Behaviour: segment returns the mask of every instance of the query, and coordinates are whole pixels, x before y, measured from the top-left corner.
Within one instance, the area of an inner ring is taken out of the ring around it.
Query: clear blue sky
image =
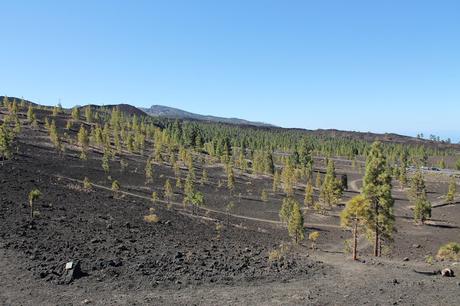
[[[286,127],[325,128],[382,132],[396,132],[413,135],[419,132],[432,133],[459,141],[460,134],[460,1],[386,0],[256,1],[246,0],[214,1],[38,1],[0,1],[1,19],[0,36],[2,43],[0,50],[0,93],[53,105],[60,99],[65,107],[90,103],[105,104],[122,102],[142,106],[161,104],[205,114],[236,117],[267,122]]]

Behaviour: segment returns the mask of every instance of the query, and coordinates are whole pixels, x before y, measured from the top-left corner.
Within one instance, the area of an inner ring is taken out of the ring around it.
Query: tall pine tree
[[[379,142],[374,142],[367,156],[366,165],[366,170],[364,178],[363,194],[365,198],[370,204],[370,209],[369,213],[371,219],[370,228],[373,232],[374,236],[374,256],[381,256],[381,251],[382,239],[391,239],[393,231],[394,217],[393,210],[394,200],[391,191],[392,187],[391,182],[391,176],[388,171],[386,158],[383,153],[382,144]]]

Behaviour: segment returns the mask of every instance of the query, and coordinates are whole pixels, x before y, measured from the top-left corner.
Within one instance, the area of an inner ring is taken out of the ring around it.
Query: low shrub
[[[450,242],[445,245],[441,246],[438,252],[436,257],[441,260],[451,260],[456,261],[460,260],[460,243]]]
[[[284,259],[289,248],[287,245],[280,245],[280,247],[269,251],[268,256],[268,260],[271,262],[277,261],[281,261]]]
[[[159,222],[160,218],[155,214],[150,214],[145,216],[144,217],[144,221],[148,222],[149,223],[155,223]]]

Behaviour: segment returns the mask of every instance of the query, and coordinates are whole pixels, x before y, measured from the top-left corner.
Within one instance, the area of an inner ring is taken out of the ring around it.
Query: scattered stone
[[[444,277],[453,277],[455,276],[453,270],[449,268],[446,268],[441,271],[441,275]]]
[[[81,277],[84,275],[82,271],[81,270],[79,261],[72,261],[65,264],[65,270],[63,275],[64,279],[63,280],[65,284],[70,284],[72,281]]]
[[[412,247],[415,248],[419,248],[422,246],[419,244],[413,244]]]
[[[406,262],[410,260],[408,259],[410,258],[406,257],[402,260],[405,261],[406,261]]]
[[[85,304],[84,305],[92,303],[91,302],[91,301],[87,299],[86,299],[82,301],[81,304]]]
[[[176,259],[181,258],[183,257],[183,253],[178,251],[175,256],[174,258]]]

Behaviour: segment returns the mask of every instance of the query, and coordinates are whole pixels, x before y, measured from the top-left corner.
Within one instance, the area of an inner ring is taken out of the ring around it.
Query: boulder
[[[453,277],[455,276],[453,270],[449,268],[445,268],[441,271],[441,275],[444,277]]]
[[[84,276],[84,274],[81,270],[80,263],[79,261],[70,261],[72,262],[67,262],[64,269],[63,277],[63,281],[65,284],[69,284],[74,280]]]

